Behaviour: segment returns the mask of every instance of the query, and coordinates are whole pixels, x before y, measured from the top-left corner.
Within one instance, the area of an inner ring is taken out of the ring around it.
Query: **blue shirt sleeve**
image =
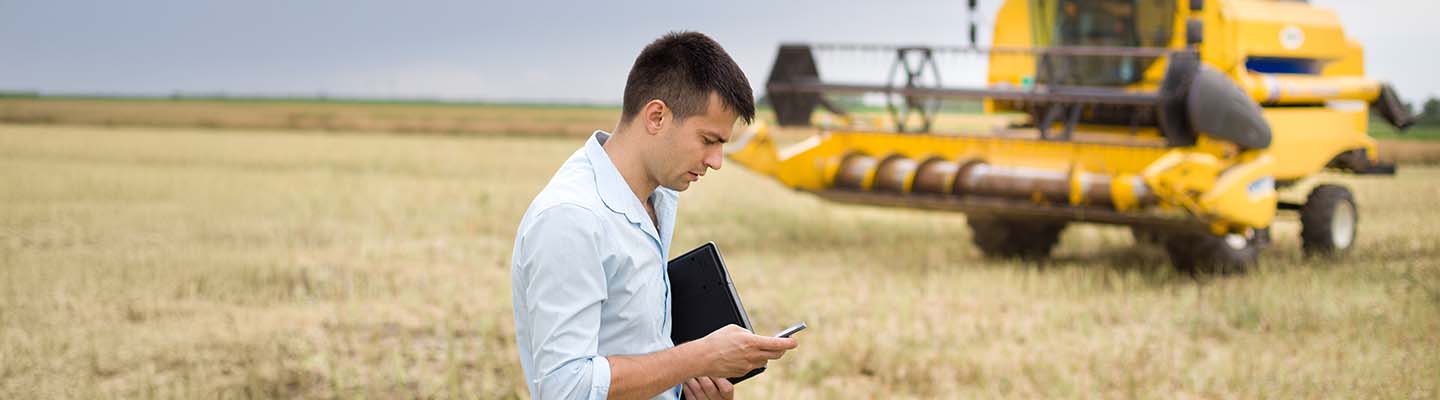
[[[601,229],[598,217],[579,205],[559,204],[539,213],[527,231],[521,233],[519,271],[522,275],[518,282],[524,285],[524,306],[519,323],[528,325],[531,334],[526,338],[535,373],[531,383],[537,399],[603,399],[607,397],[611,378],[609,361],[598,354],[598,339],[602,316],[601,305],[608,298],[607,274],[601,261],[600,244]]]

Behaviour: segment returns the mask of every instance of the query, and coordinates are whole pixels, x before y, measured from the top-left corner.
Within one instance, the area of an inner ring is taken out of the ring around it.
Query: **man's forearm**
[[[639,355],[606,356],[611,368],[611,382],[608,399],[648,399],[670,389],[688,379],[705,373],[705,353],[700,349],[701,343],[696,341],[654,353]]]

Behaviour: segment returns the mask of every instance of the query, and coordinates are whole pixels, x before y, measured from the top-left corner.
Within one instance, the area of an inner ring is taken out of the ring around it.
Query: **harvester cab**
[[[1177,268],[1193,272],[1237,272],[1256,264],[1277,212],[1299,212],[1303,249],[1310,255],[1342,255],[1354,245],[1357,217],[1355,198],[1343,185],[1316,185],[1304,203],[1281,202],[1277,192],[1327,168],[1353,174],[1394,174],[1394,166],[1380,162],[1367,129],[1371,110],[1401,130],[1414,121],[1391,87],[1364,76],[1361,45],[1345,36],[1333,11],[1296,1],[1234,0],[1007,0],[996,13],[991,46],[979,47],[972,22],[969,46],[913,46],[795,43],[781,45],[767,83],[767,97],[780,126],[813,126],[818,119],[828,121],[819,134],[780,151],[765,124],[754,125],[727,150],[730,159],[793,188],[839,202],[965,212],[977,246],[989,257],[1046,258],[1069,222],[1128,225],[1138,240],[1164,246]],[[883,82],[836,82],[820,79],[825,60],[856,61],[854,54],[876,54],[889,60],[889,77]],[[988,65],[984,84],[967,87],[941,84],[944,57],[976,61]],[[969,124],[947,124],[946,102],[976,105],[983,115],[959,115]],[[861,99],[884,99],[884,113],[867,117]]]

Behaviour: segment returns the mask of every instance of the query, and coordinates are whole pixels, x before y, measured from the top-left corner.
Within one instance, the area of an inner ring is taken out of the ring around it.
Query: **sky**
[[[0,89],[60,94],[168,95],[174,93],[244,96],[315,96],[619,104],[627,71],[641,47],[670,30],[703,31],[722,44],[747,74],[758,95],[781,41],[965,44],[968,19],[964,0],[828,1],[739,0],[692,2],[495,0],[471,1],[258,0],[238,1],[150,0],[110,1],[0,0]],[[1336,9],[1349,35],[1365,45],[1368,75],[1392,82],[1409,102],[1440,94],[1440,23],[1440,0],[1313,0],[1319,5]],[[984,62],[959,63],[948,82],[979,84]],[[1000,0],[982,0],[978,20],[984,43]]]

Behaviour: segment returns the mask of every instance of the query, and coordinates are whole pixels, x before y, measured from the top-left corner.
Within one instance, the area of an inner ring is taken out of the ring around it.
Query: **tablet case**
[[[754,331],[716,245],[712,242],[708,242],[670,261],[667,268],[672,290],[672,340],[676,345],[703,337],[729,324],[734,324]],[[762,372],[766,369],[761,367],[739,377],[727,378],[731,383],[738,383]]]

